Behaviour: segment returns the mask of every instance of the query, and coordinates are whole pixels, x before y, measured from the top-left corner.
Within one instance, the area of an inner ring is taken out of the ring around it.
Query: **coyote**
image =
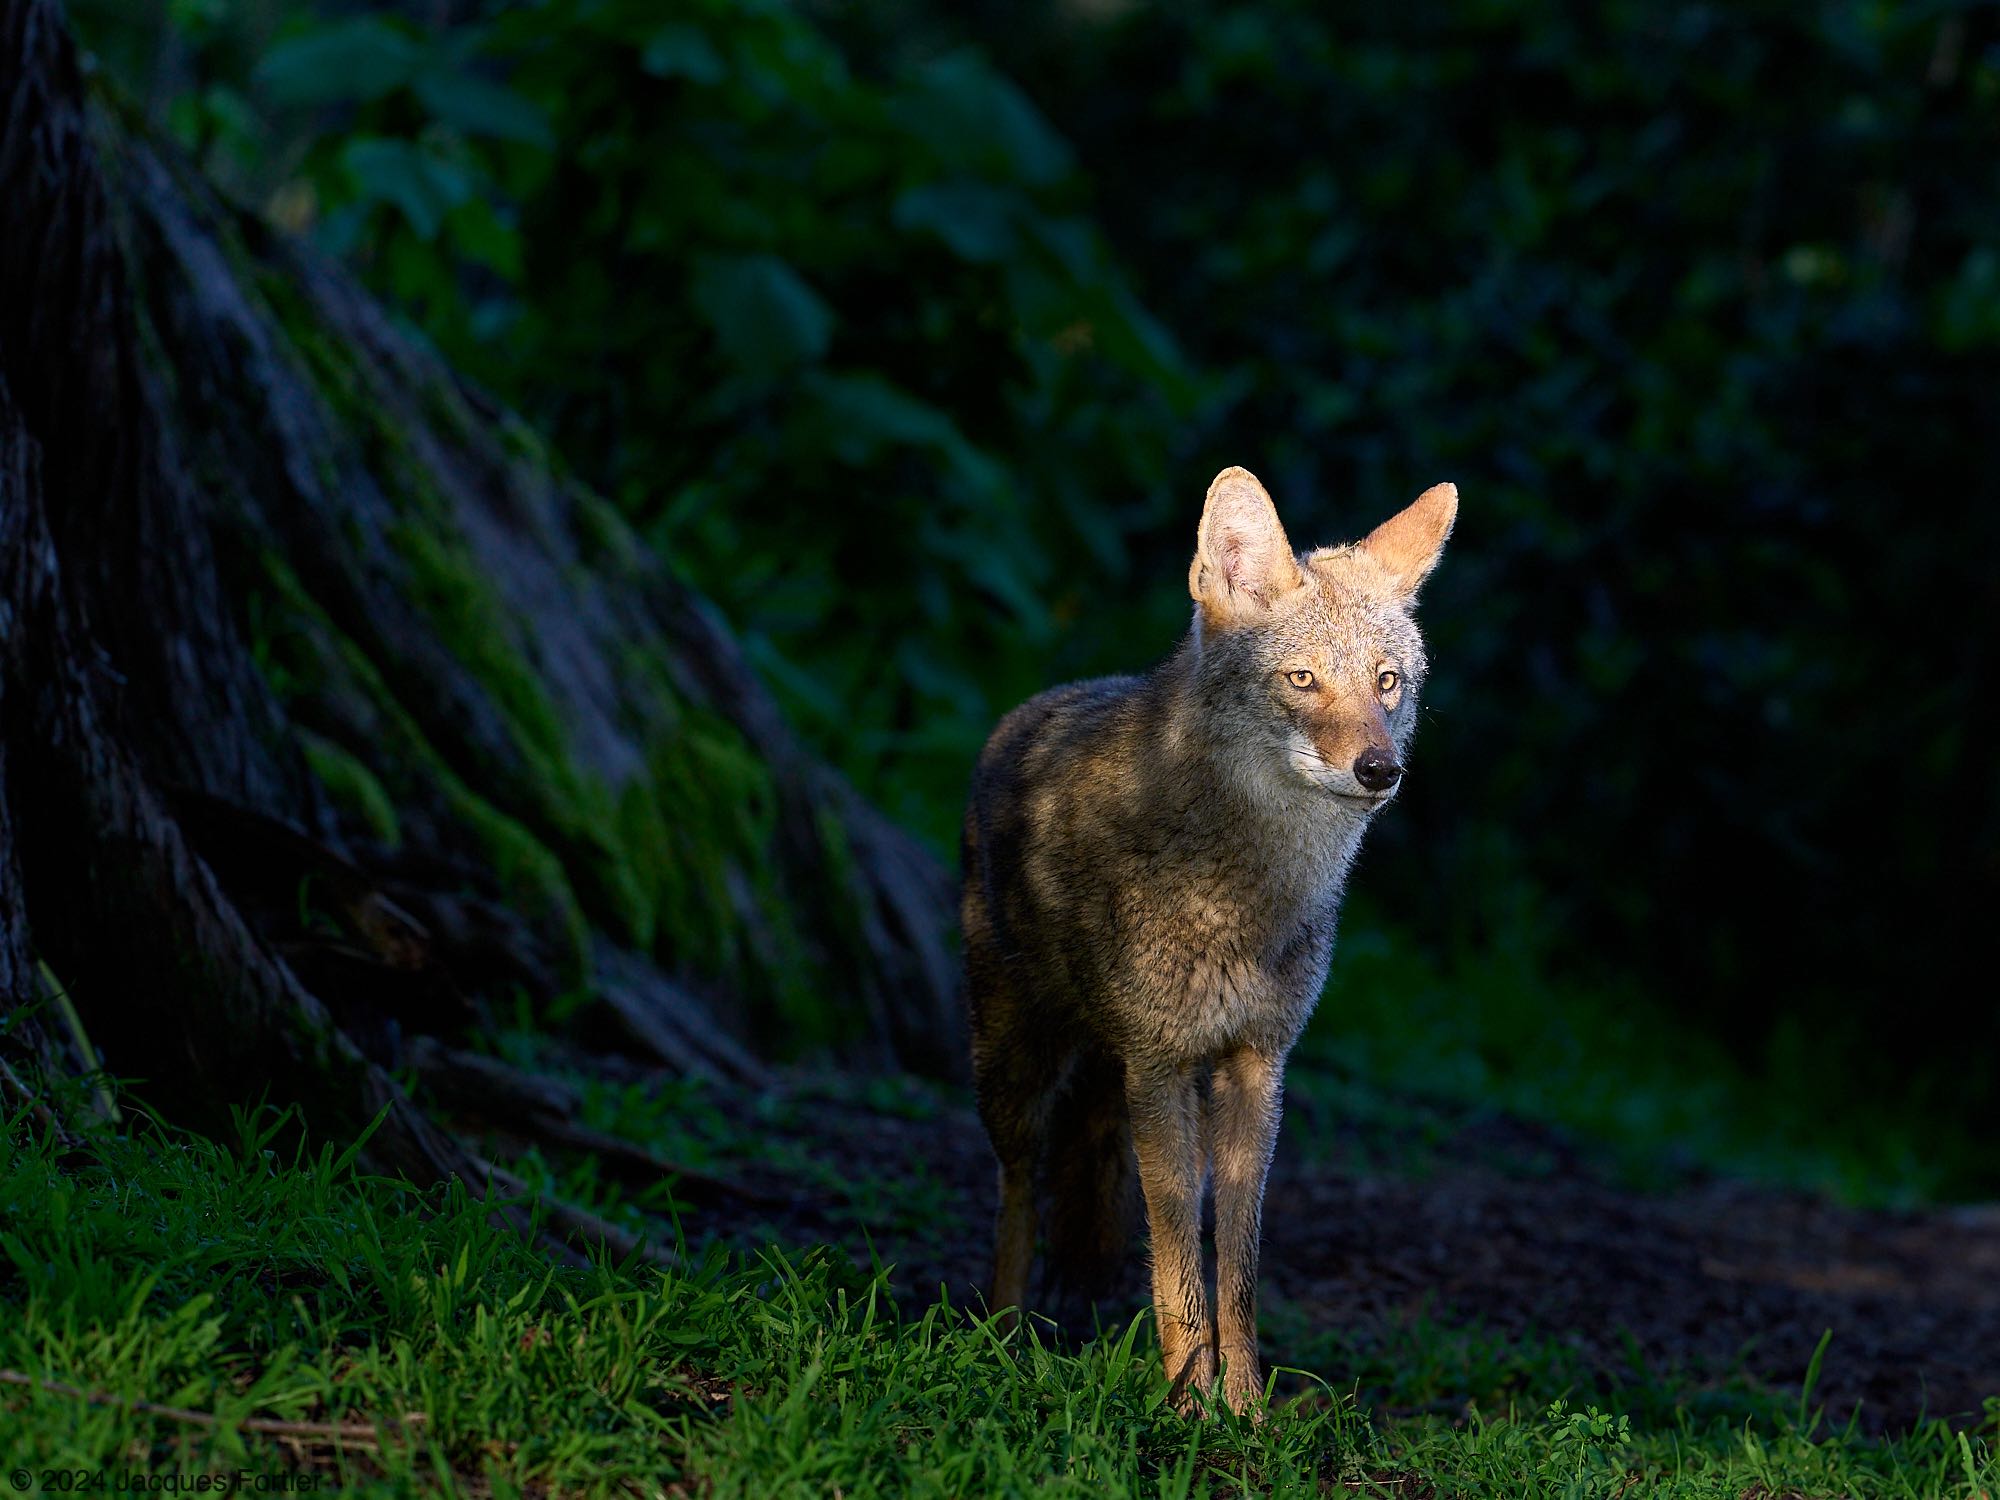
[[[1257,1262],[1264,1186],[1278,1128],[1282,1067],[1325,981],[1344,881],[1367,823],[1398,791],[1427,662],[1411,607],[1456,518],[1456,487],[1437,484],[1359,543],[1294,555],[1266,489],[1244,468],[1227,468],[1209,488],[1189,577],[1193,625],[1175,653],[1148,675],[1078,682],[1042,693],[1001,720],[978,761],[963,829],[963,923],[977,1103],[1000,1166],[992,1308],[1024,1309],[1036,1236],[1038,1188],[1047,1194],[1050,1268],[1071,1287],[1102,1291],[1124,1257],[1135,1165],[1150,1234],[1155,1319],[1177,1405],[1189,1411],[1210,1400],[1220,1364],[1223,1398],[1240,1411],[1263,1396],[1256,1346]],[[1213,1172],[1219,1316],[1212,1319],[1202,1263],[1200,1204]]]

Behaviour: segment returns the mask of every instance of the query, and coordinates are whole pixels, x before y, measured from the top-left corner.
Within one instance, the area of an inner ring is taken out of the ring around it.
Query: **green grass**
[[[14,1386],[0,1390],[0,1455],[39,1489],[44,1470],[267,1474],[308,1465],[361,1490],[747,1495],[1222,1494],[1741,1495],[1750,1492],[1909,1497],[2000,1492],[1993,1427],[1962,1437],[1937,1424],[1887,1444],[1818,1429],[1806,1398],[1791,1406],[1686,1401],[1654,1381],[1582,1392],[1557,1352],[1414,1323],[1395,1344],[1359,1351],[1326,1334],[1324,1380],[1290,1372],[1267,1422],[1184,1422],[1167,1409],[1149,1330],[1138,1324],[1068,1354],[940,1303],[915,1316],[896,1315],[879,1280],[817,1251],[706,1260],[671,1272],[634,1264],[557,1269],[460,1188],[427,1193],[356,1172],[350,1155],[280,1148],[279,1123],[265,1117],[227,1146],[147,1128],[67,1157],[20,1118],[8,1123],[0,1191],[0,1366],[105,1398]],[[246,1418],[370,1423],[380,1446],[291,1445],[243,1428]],[[134,1400],[214,1414],[213,1427],[131,1409]],[[1471,1390],[1476,1404],[1452,1410],[1447,1398]]]
[[[940,1085],[902,1075],[864,1076],[828,1072],[815,1076],[807,1087],[759,1097],[745,1119],[721,1107],[711,1083],[700,1076],[656,1077],[640,1082],[615,1082],[550,1063],[530,1012],[522,1007],[511,1026],[491,1037],[497,1055],[517,1068],[558,1077],[579,1091],[581,1123],[647,1148],[676,1165],[728,1175],[746,1161],[781,1174],[804,1190],[822,1193],[832,1219],[853,1222],[865,1231],[944,1237],[961,1236],[965,1226],[949,1186],[932,1178],[922,1161],[912,1161],[891,1178],[873,1179],[808,1148],[799,1137],[812,1132],[820,1100],[850,1103],[904,1119],[925,1119],[938,1111]],[[636,1196],[629,1187],[602,1182],[587,1164],[559,1174],[537,1156],[522,1164],[528,1181],[635,1229],[644,1229],[643,1216],[671,1217],[676,1204],[666,1184]]]

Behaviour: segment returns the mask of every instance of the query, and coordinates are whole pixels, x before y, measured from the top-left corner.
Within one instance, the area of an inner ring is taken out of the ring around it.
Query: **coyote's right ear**
[[[1210,618],[1224,621],[1267,608],[1304,581],[1270,496],[1256,478],[1243,468],[1233,466],[1219,474],[1210,486],[1198,530],[1197,550],[1189,574],[1190,593]]]
[[[1387,573],[1396,596],[1408,600],[1436,565],[1454,523],[1457,510],[1457,492],[1454,484],[1443,483],[1430,487],[1409,506],[1378,526],[1360,545]]]

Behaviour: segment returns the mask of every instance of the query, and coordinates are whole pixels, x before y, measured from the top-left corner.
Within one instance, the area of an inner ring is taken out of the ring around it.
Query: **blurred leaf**
[[[823,374],[812,379],[809,387],[828,411],[836,439],[853,462],[863,462],[885,442],[944,448],[963,440],[947,415],[873,374]]]
[[[979,264],[999,261],[1016,247],[1014,222],[1018,199],[1008,191],[963,181],[923,185],[909,190],[896,200],[892,220],[899,229],[924,231],[937,236],[962,258]]]
[[[424,47],[408,35],[375,16],[362,16],[324,26],[276,44],[256,66],[252,79],[277,104],[303,107],[374,100],[413,81],[426,60]]]
[[[168,0],[169,21],[178,32],[199,34],[221,22],[228,14],[229,0]]]
[[[472,183],[463,171],[411,142],[377,137],[362,137],[349,141],[341,151],[341,162],[359,196],[396,206],[421,240],[433,239],[447,214],[470,195]]]
[[[460,70],[425,71],[416,81],[415,90],[420,101],[435,119],[467,134],[515,142],[547,149],[555,143],[547,118],[538,106],[510,89]]]
[[[1037,640],[1045,638],[1051,622],[1047,606],[1038,587],[1040,571],[1026,553],[996,544],[996,538],[967,527],[950,525],[936,517],[927,517],[922,532],[930,554],[954,562],[973,583],[988,593],[1010,613],[1015,625]]]
[[[858,467],[876,456],[884,446],[907,445],[926,449],[947,461],[958,484],[937,486],[936,497],[949,497],[966,506],[998,503],[1005,497],[1007,481],[1004,467],[970,442],[947,414],[872,374],[817,374],[809,378],[806,388],[817,398],[830,422],[831,443],[844,460]]]
[[[520,236],[513,226],[502,221],[487,198],[474,196],[461,203],[449,213],[447,224],[454,246],[470,260],[495,272],[509,282],[518,282],[522,270]]]
[[[725,77],[727,70],[723,59],[703,33],[694,27],[684,24],[670,24],[655,32],[645,46],[641,62],[647,72],[660,77],[681,77],[698,84],[713,84]]]
[[[744,256],[704,258],[696,267],[692,291],[693,303],[716,335],[727,358],[746,374],[764,379],[797,365],[818,360],[828,348],[834,321],[831,309],[782,259],[768,253]]]
[[[947,165],[976,175],[997,171],[1030,185],[1049,185],[1074,170],[1070,150],[1017,87],[973,52],[960,52],[919,66],[910,86],[895,106],[899,118]]]

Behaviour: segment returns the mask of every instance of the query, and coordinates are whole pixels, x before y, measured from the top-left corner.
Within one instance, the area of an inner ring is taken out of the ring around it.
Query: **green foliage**
[[[1721,1038],[1745,1073],[1858,1062],[1909,1113],[1991,1134],[1992,1012],[1958,1055],[1958,955],[1979,943],[1983,893],[2000,881],[2000,787],[1981,748],[2000,733],[1985,600],[2000,511],[1986,449],[2000,377],[2000,211],[1984,185],[2000,145],[2000,40],[1985,6],[1658,7],[1463,4],[1356,11],[1308,4],[755,6],[566,0],[480,8],[429,30],[397,11],[272,0],[239,12],[185,0],[162,35],[185,55],[142,89],[226,179],[361,266],[458,363],[523,411],[651,542],[724,604],[795,718],[873,797],[947,848],[972,751],[999,712],[1050,681],[1157,660],[1185,621],[1184,558],[1203,479],[1246,460],[1270,482],[1300,542],[1348,538],[1442,476],[1464,487],[1464,523],[1423,608],[1436,662],[1412,789],[1371,842],[1364,883],[1432,948],[1482,954],[1527,940],[1557,969],[1625,985]],[[113,50],[145,57],[130,20],[98,23]]]
[[[98,1395],[16,1385],[0,1393],[0,1442],[12,1467],[147,1473],[275,1473],[307,1464],[364,1493],[454,1489],[601,1495],[677,1486],[717,1495],[1167,1495],[1318,1492],[1330,1487],[1499,1496],[1838,1494],[1868,1497],[1971,1496],[2000,1484],[1990,1432],[1956,1434],[1940,1422],[1888,1443],[1828,1434],[1773,1408],[1702,1419],[1674,1407],[1671,1389],[1614,1391],[1578,1409],[1533,1350],[1514,1358],[1530,1384],[1509,1406],[1454,1417],[1370,1418],[1314,1381],[1259,1423],[1175,1418],[1143,1322],[1068,1354],[940,1303],[910,1317],[896,1313],[882,1285],[819,1254],[707,1260],[668,1272],[629,1264],[557,1268],[459,1187],[431,1194],[355,1173],[352,1152],[279,1147],[284,1119],[244,1116],[230,1145],[152,1132],[93,1141],[83,1158],[9,1120],[0,1181],[0,1367]],[[248,1418],[363,1423],[381,1446],[297,1445],[243,1430]],[[129,1408],[131,1400],[214,1414],[213,1427]]]
[[[641,537],[720,597],[799,721],[871,792],[942,844],[973,748],[999,710],[1054,679],[1153,660],[1181,626],[1184,553],[1202,478],[1246,459],[1269,478],[1301,542],[1350,535],[1446,473],[1467,489],[1466,526],[1425,607],[1438,661],[1423,781],[1371,848],[1367,882],[1422,943],[1350,914],[1329,1010],[1305,1045],[1295,1098],[1378,1112],[1501,1105],[1608,1139],[1638,1171],[1664,1138],[1692,1159],[1893,1201],[1972,1180],[1895,1078],[1814,1110],[1853,1034],[1885,1053],[1883,1018],[1953,992],[1932,967],[1992,879],[1991,660],[1976,617],[1998,507],[1976,505],[2000,347],[2000,269],[1991,196],[2000,54],[1968,6],[1568,10],[1546,3],[1346,13],[1309,5],[853,7],[538,0],[427,28],[402,9],[180,0],[163,9],[78,3],[135,94],[234,188],[351,260],[457,363],[497,391],[617,503],[590,523],[609,568]],[[290,1453],[240,1429],[248,1414],[384,1421],[382,1456],[337,1461],[354,1484],[599,1492],[680,1483],[712,1493],[1200,1493],[1357,1487],[1502,1495],[1992,1494],[1995,1432],[1928,1427],[1882,1444],[1835,1432],[1754,1392],[1584,1383],[1561,1349],[1416,1319],[1386,1347],[1301,1339],[1324,1378],[1366,1391],[1374,1416],[1294,1372],[1265,1426],[1172,1419],[1141,1329],[1065,1354],[944,1306],[899,1317],[874,1281],[819,1253],[682,1267],[551,1269],[469,1196],[362,1178],[336,1153],[286,1157],[261,1119],[231,1148],[162,1134],[94,1143],[83,1165],[11,1121],[0,1174],[0,1366],[219,1415],[215,1431],[41,1390],[0,1397],[0,1443],[17,1464],[283,1465]],[[649,781],[617,800],[575,773],[547,704],[521,686],[469,563],[432,538],[403,557],[544,776],[535,810],[502,812],[441,767],[371,665],[279,577],[259,645],[281,693],[338,675],[486,846],[523,905],[584,944],[584,921],[712,936],[717,973],[769,945],[786,971],[785,899],[731,862],[770,837],[773,799],[735,736],[667,704]],[[588,1084],[586,1117],[700,1166],[757,1147],[700,1097]],[[389,841],[409,788],[382,784],[346,748],[318,745],[313,767]],[[530,1160],[525,1178],[627,1219],[676,1205]],[[845,1185],[871,1223],[935,1218],[924,1184]],[[1687,1030],[1660,997],[1772,1043],[1757,1068]],[[1579,953],[1643,975],[1628,990],[1548,981]],[[802,975],[778,1008],[811,1037],[816,1003]],[[1873,1033],[1819,1025],[1830,995]],[[1954,1105],[1981,1092],[1968,1047]],[[1950,817],[1901,800],[1932,787]]]
[[[1300,0],[1252,6],[1204,3],[1110,8],[1093,24],[1063,5],[975,6],[931,34],[972,34],[1065,132],[1098,186],[1101,217],[1146,301],[1232,394],[1184,485],[1226,462],[1250,462],[1308,541],[1353,534],[1441,477],[1462,485],[1462,523],[1423,607],[1436,665],[1411,789],[1367,859],[1367,888],[1478,941],[1511,932],[1524,880],[1539,889],[1565,962],[1597,973],[1640,974],[1659,1000],[1754,1052],[1775,1022],[1814,1031],[1848,1021],[1902,1065],[1937,1056],[1934,1037],[1962,1020],[1961,956],[1983,945],[1983,894],[2000,882],[2000,779],[1980,747],[1997,731],[1988,580],[2000,539],[2000,497],[1988,455],[2000,381],[2000,202],[1985,186],[2000,149],[2000,26],[1984,4],[1661,7],[1642,3],[1331,7]],[[855,11],[847,44],[867,51],[937,13],[911,5]],[[1170,530],[1148,563],[1168,588],[1185,541]]]
[[[785,8],[700,4],[669,19],[637,0],[547,0],[433,33],[382,12],[317,23],[304,8],[241,83],[292,148],[245,187],[372,273],[456,362],[519,406],[746,630],[755,663],[847,770],[942,844],[949,836],[968,758],[998,711],[1042,685],[1063,622],[1089,612],[1127,580],[1127,538],[1171,515],[1172,434],[1199,401],[1199,385],[1126,286],[1089,219],[1071,152],[1012,84],[967,50],[860,73],[803,16]]]

